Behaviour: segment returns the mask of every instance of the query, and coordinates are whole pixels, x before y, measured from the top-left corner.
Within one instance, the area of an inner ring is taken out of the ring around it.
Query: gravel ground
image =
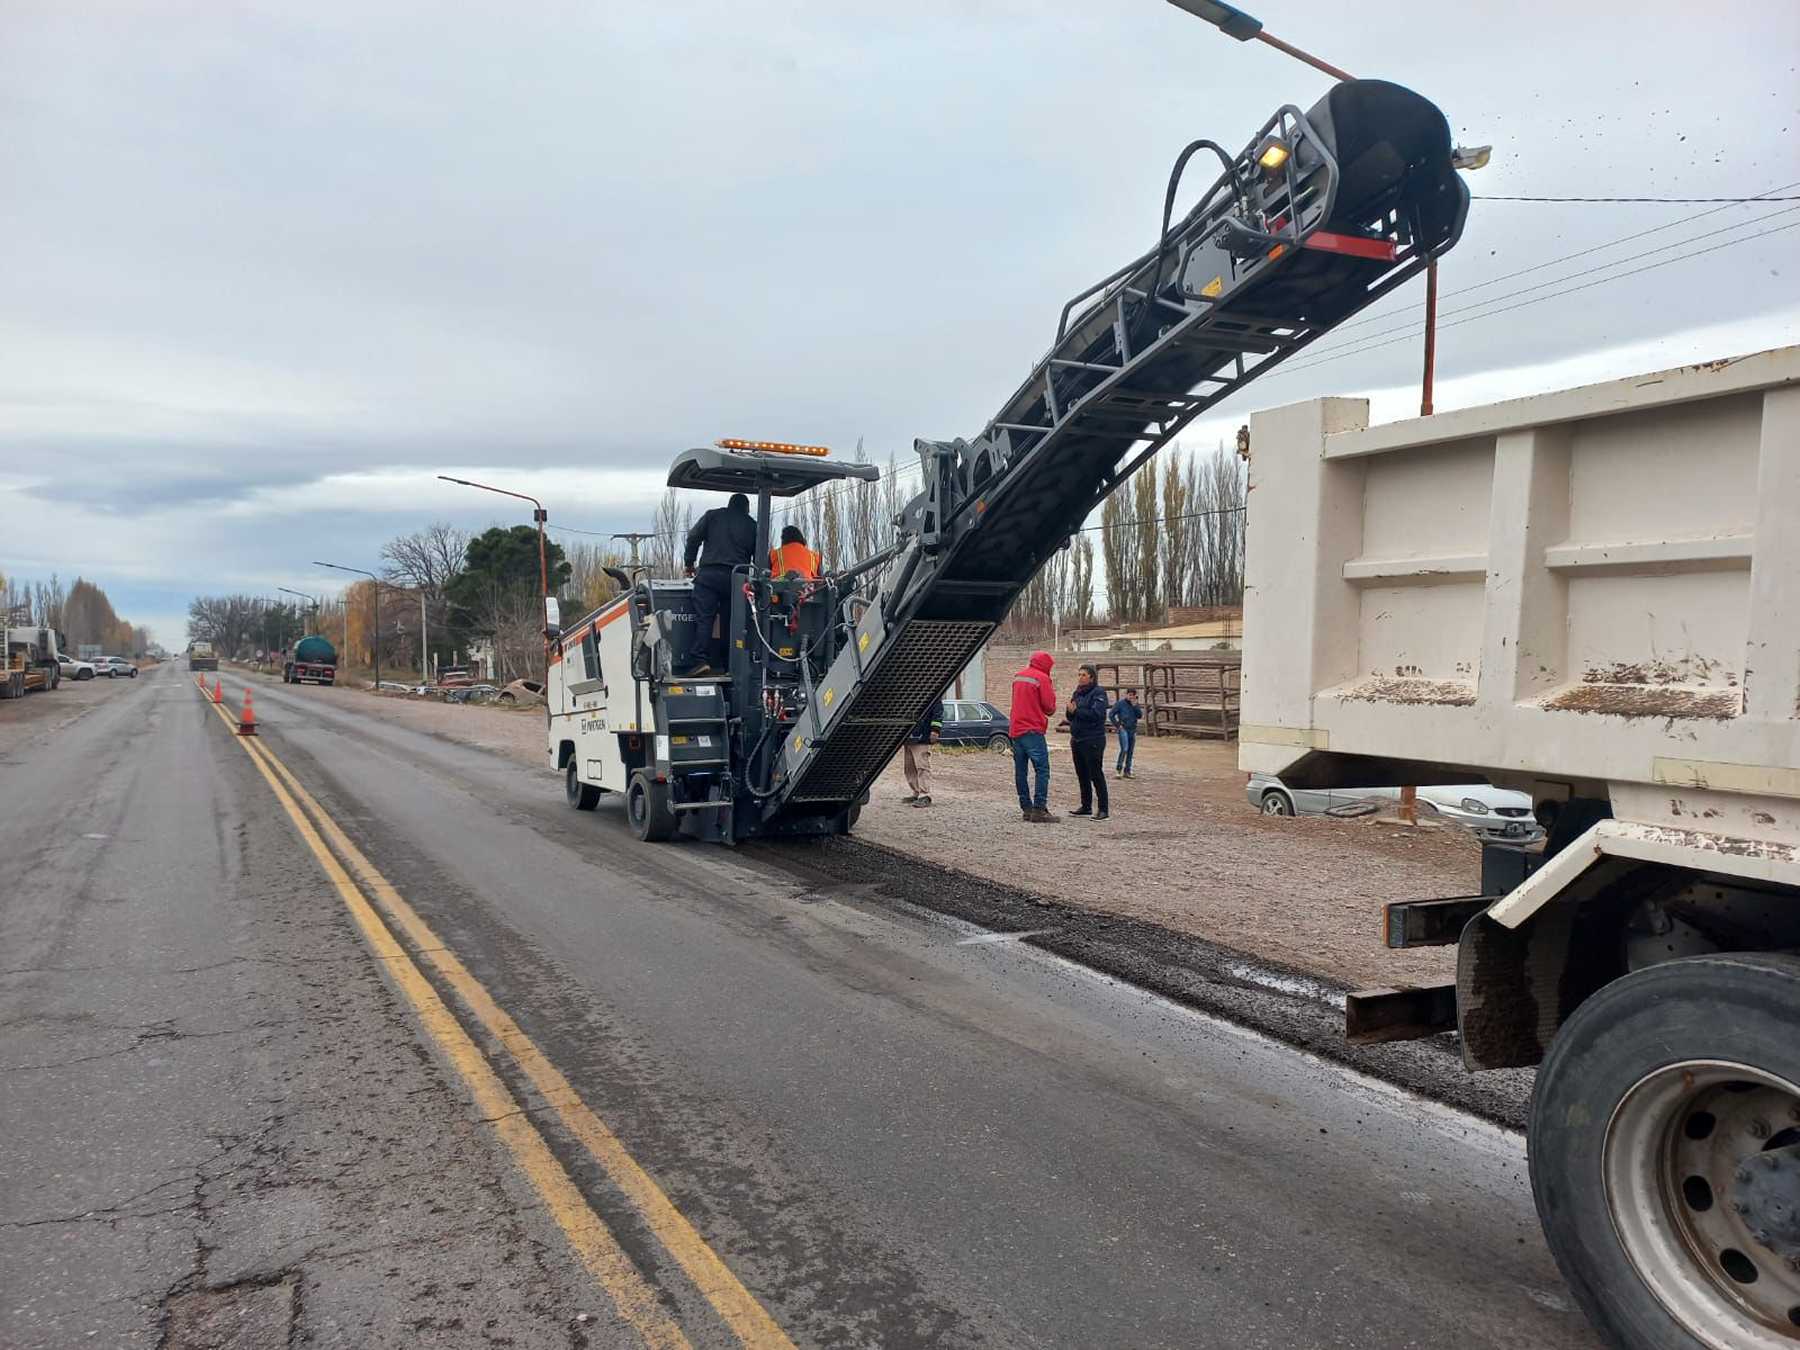
[[[1026,825],[1017,806],[1010,757],[982,751],[935,751],[934,805],[926,811],[901,804],[906,787],[896,765],[878,781],[856,831],[860,839],[1096,911],[1141,919],[1218,943],[1299,971],[1358,986],[1442,982],[1454,978],[1453,948],[1389,952],[1380,935],[1383,902],[1476,893],[1479,887],[1479,846],[1463,830],[1429,822],[1411,828],[1392,818],[1265,818],[1247,803],[1233,743],[1140,739],[1132,780],[1109,779],[1111,819],[1103,822],[1066,816],[1079,802],[1067,738],[1052,735],[1051,810],[1066,814],[1058,825]]]
[[[94,710],[113,698],[124,696],[142,685],[141,679],[97,677],[89,680],[63,679],[55,690],[33,691],[22,699],[0,700],[0,747],[7,747],[51,733]],[[155,663],[145,663],[147,669]]]

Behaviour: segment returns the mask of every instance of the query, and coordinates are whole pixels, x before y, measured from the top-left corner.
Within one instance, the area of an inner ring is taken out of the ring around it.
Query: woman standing
[[[1072,755],[1082,803],[1071,815],[1104,820],[1109,818],[1109,801],[1103,766],[1108,707],[1106,691],[1099,685],[1096,666],[1089,664],[1080,667],[1076,687],[1067,705]],[[1098,812],[1094,810],[1097,796]]]

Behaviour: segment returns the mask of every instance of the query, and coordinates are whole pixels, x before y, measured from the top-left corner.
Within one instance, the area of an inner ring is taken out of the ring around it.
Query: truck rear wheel
[[[1696,957],[1659,964],[1616,981],[1582,1004],[1559,1032],[1537,1075],[1528,1148],[1534,1196],[1550,1247],[1581,1306],[1615,1346],[1635,1350],[1790,1350],[1800,1343],[1800,1025],[1800,957],[1746,952]]]
[[[566,767],[565,776],[566,797],[570,805],[578,810],[591,811],[595,809],[602,794],[602,789],[595,785],[582,782],[579,777],[576,760],[572,757]]]
[[[626,797],[626,813],[633,833],[639,840],[647,842],[663,842],[672,837],[677,829],[676,813],[670,808],[668,784],[656,782],[648,771],[640,769],[632,773],[628,783]]]

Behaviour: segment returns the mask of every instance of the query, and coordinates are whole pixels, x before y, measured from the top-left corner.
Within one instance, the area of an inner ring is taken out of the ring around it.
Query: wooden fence
[[[1124,687],[1137,688],[1145,716],[1140,728],[1151,735],[1183,735],[1202,738],[1235,739],[1238,733],[1242,654],[1234,652],[1210,652],[1159,658],[1143,655],[1127,660],[1093,660],[1101,682],[1114,700]]]

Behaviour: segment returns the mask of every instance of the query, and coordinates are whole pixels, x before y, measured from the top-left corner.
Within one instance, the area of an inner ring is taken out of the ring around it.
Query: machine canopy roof
[[[880,476],[876,465],[796,455],[732,450],[704,446],[683,452],[673,462],[667,480],[668,487],[723,492],[743,492],[753,495],[765,490],[775,497],[791,497],[827,481],[847,479],[874,481]]]

